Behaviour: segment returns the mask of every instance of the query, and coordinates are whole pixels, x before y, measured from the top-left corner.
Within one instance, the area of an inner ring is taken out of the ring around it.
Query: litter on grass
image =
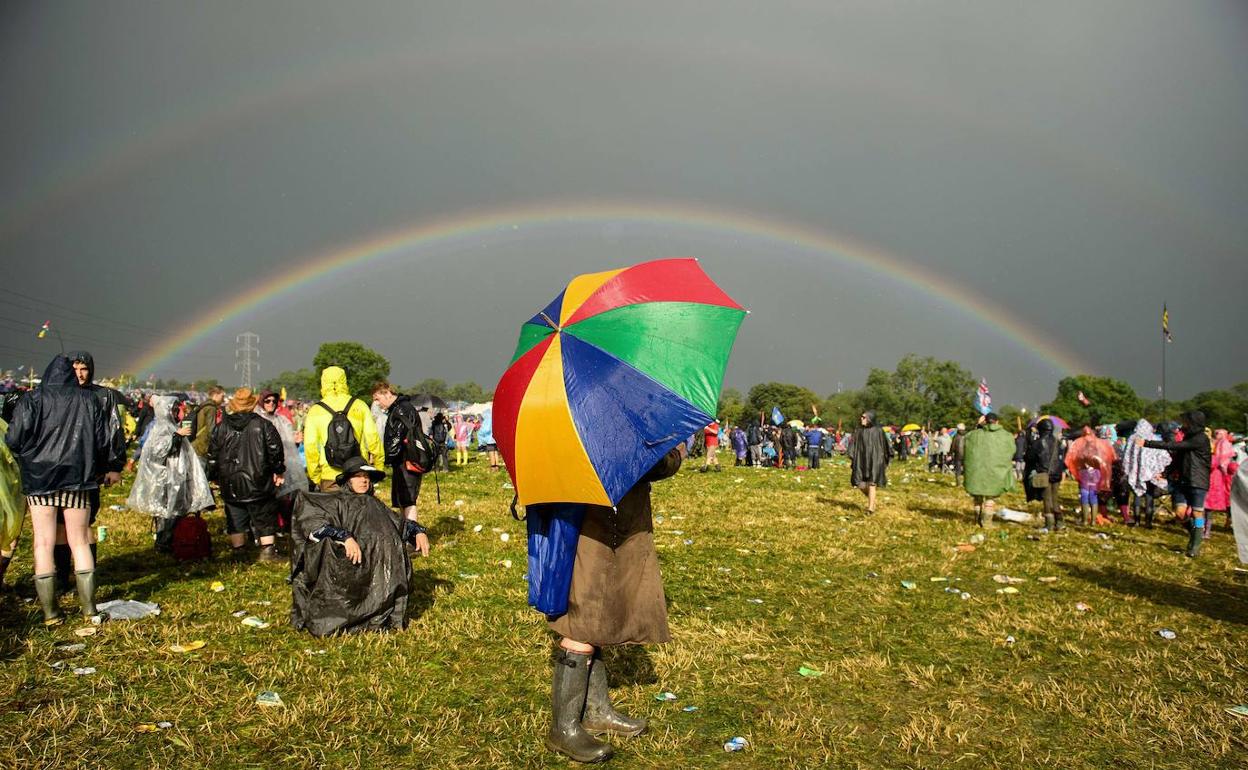
[[[762,604],[764,600],[756,598],[755,598],[754,598],[747,599],[747,602],[753,604]]]
[[[248,616],[242,619],[241,624],[245,626],[260,629],[268,628],[270,624],[255,616]]]
[[[217,593],[225,591],[225,586],[222,582],[218,581],[214,581],[210,586],[210,590]]]
[[[110,620],[135,620],[154,615],[159,615],[161,610],[158,604],[133,600],[111,600],[97,605],[97,610],[101,613],[107,614]]]
[[[1007,587],[997,589],[996,593],[1001,594],[1017,594],[1021,592],[1016,587],[1012,586],[1005,586]]]
[[[1002,507],[997,513],[998,517],[1005,521],[1015,523],[1030,523],[1032,519],[1031,515],[1025,512]]]
[[[479,577],[479,575],[474,573],[464,573],[462,572],[457,575],[462,579],[475,579]]]
[[[1225,712],[1233,716],[1240,718],[1248,718],[1248,705],[1241,704],[1226,708]]]
[[[248,611],[244,609],[241,609],[231,613],[233,617],[237,618],[241,618],[245,617],[248,613]]]
[[[321,655],[326,654],[327,651],[324,649],[313,650],[309,648],[304,648],[303,653],[309,655]]]
[[[75,629],[74,634],[80,637],[86,637],[96,635],[98,632],[98,628],[91,626]]]
[[[55,649],[62,652],[71,653],[79,652],[85,650],[86,645],[83,643],[65,643],[56,645]]]
[[[798,675],[805,677],[814,678],[822,676],[824,672],[819,670],[817,670],[804,666],[800,666],[798,670]]]
[[[955,551],[963,553],[968,553],[976,551],[977,546],[967,543],[962,544],[955,545]]]
[[[1025,578],[1012,577],[1004,574],[995,574],[992,579],[996,582],[1003,584],[1016,584],[1026,582]]]
[[[1167,640],[1173,640],[1177,638],[1177,634],[1173,630],[1166,628],[1162,628],[1157,631],[1158,635]]]
[[[501,566],[506,569],[510,569],[512,566],[512,562],[510,559],[506,559],[495,563],[499,566]]]
[[[1093,608],[1091,606],[1083,602],[1077,602],[1075,605],[1075,609],[1080,612],[1086,612],[1091,610]]]
[[[1008,635],[1005,639],[1005,643],[1010,645],[1015,644],[1016,640],[1012,635]]]
[[[278,693],[273,691],[263,691],[257,696],[256,705],[264,707],[281,707],[285,705]]]
[[[907,580],[903,580],[899,583],[904,589],[909,590],[913,590],[917,588],[917,584],[915,582]]]
[[[948,582],[949,578],[941,576],[936,576],[934,577],[930,577],[929,580],[931,582]]]
[[[480,533],[483,529],[483,525],[479,524],[474,526],[472,531],[475,533]]]
[[[741,751],[748,747],[749,743],[744,737],[737,736],[732,738],[723,744],[724,750],[726,752],[734,752]]]
[[[692,705],[682,707],[682,711],[688,713],[692,712],[697,711],[699,707]]]
[[[1059,579],[1055,576],[1046,576],[1037,578],[1038,582],[1045,583],[1054,583]]]
[[[203,640],[196,640],[183,644],[174,644],[169,647],[169,651],[176,653],[188,653],[202,648],[206,646],[206,642]]]
[[[665,702],[677,701],[677,696],[673,693],[669,691],[665,691],[660,693],[659,693],[654,696],[656,701]]]
[[[501,542],[508,542],[510,539],[510,534],[507,532],[502,532],[499,536]]]
[[[73,673],[78,676],[91,675],[96,673],[96,668],[92,667],[83,667],[79,668],[74,668]]]
[[[983,533],[974,533],[969,539],[970,544],[979,544],[983,543],[987,539]]]

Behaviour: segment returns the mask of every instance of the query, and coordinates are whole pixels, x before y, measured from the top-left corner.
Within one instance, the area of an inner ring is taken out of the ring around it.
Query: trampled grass
[[[842,462],[805,472],[726,468],[721,474],[695,474],[693,464],[655,489],[656,529],[674,640],[670,645],[614,650],[608,655],[620,709],[648,717],[651,728],[640,738],[616,741],[616,767],[1062,767],[1248,767],[1248,723],[1222,711],[1248,699],[1248,584],[1235,580],[1232,537],[1222,526],[1198,561],[1183,558],[1179,530],[1107,528],[1108,540],[1078,528],[1033,541],[1030,526],[1000,525],[970,554],[953,550],[976,533],[965,495],[913,462],[895,466],[878,515],[867,518]],[[95,636],[77,638],[78,621],[44,631],[35,604],[9,595],[0,609],[0,767],[540,767],[568,765],[541,746],[548,718],[550,636],[541,618],[525,606],[525,526],[509,518],[506,479],[474,464],[443,476],[441,507],[427,484],[422,518],[433,527],[434,553],[416,561],[411,626],[403,633],[318,640],[290,629],[285,567],[213,561],[184,568],[152,553],[148,519],[106,507],[123,501],[121,491],[108,494],[100,522],[110,528],[101,552],[101,598],[155,600],[164,610],[158,618],[106,624]],[[9,573],[24,598],[32,594],[27,550]],[[273,624],[262,631],[241,626],[233,611],[247,610]],[[996,573],[1024,578],[1015,594],[999,594]],[[261,690],[279,692],[284,708],[254,705]],[[169,645],[203,639],[207,646],[190,653],[171,653]],[[726,755],[721,744],[739,734],[750,748]],[[55,645],[82,641],[85,651],[66,654]],[[662,690],[678,694],[675,703],[654,700]],[[77,677],[71,669],[87,665],[97,673]],[[140,732],[160,720],[173,727]],[[221,515],[209,520],[220,539]]]

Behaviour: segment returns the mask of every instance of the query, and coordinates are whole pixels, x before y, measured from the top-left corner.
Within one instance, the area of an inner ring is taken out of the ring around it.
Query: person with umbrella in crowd
[[[53,549],[56,538],[58,516],[62,516],[72,556],[79,602],[84,617],[94,618],[98,613],[95,604],[96,581],[95,566],[88,535],[92,491],[98,489],[99,477],[108,462],[111,435],[109,421],[96,395],[80,386],[68,358],[58,354],[45,370],[40,388],[27,392],[18,403],[4,440],[21,467],[21,482],[34,526],[34,548],[35,585],[46,625],[56,625],[65,619],[57,606]]]
[[[892,453],[887,439],[881,427],[876,424],[876,415],[874,411],[865,411],[860,415],[858,428],[854,431],[849,448],[851,467],[851,485],[859,489],[867,499],[866,514],[875,514],[877,508],[876,496],[877,489],[887,486],[887,467],[892,457]]]

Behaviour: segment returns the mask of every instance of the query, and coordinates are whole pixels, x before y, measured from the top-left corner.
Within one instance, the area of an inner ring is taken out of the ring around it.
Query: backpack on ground
[[[202,560],[210,558],[212,553],[211,539],[207,525],[198,512],[185,515],[176,522],[173,528],[171,544],[171,552],[176,561],[182,562]]]
[[[324,455],[327,462],[331,467],[342,468],[350,458],[362,456],[359,441],[355,434],[355,430],[348,417],[352,404],[357,400],[353,397],[350,398],[342,411],[335,411],[323,401],[316,403],[332,415],[328,425],[324,449]]]

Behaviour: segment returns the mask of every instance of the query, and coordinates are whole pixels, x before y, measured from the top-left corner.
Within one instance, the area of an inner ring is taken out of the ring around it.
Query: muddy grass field
[[[739,469],[700,475],[692,466],[655,487],[656,533],[669,604],[672,644],[610,651],[614,696],[622,710],[648,717],[651,729],[639,738],[617,740],[614,767],[1242,768],[1248,765],[1248,722],[1223,711],[1248,699],[1248,583],[1236,572],[1232,537],[1222,521],[1198,561],[1184,559],[1177,527],[1080,529],[1036,537],[1031,527],[1004,523],[979,542],[966,495],[914,462],[894,466],[877,515],[868,518],[841,462],[812,472]],[[286,565],[237,564],[223,557],[185,568],[151,551],[150,520],[120,507],[130,478],[107,496],[99,523],[109,528],[100,556],[100,600],[127,598],[160,603],[159,617],[110,623],[82,638],[78,620],[45,631],[34,602],[28,551],[23,547],[8,578],[18,589],[0,599],[0,767],[556,767],[570,764],[541,746],[548,718],[550,637],[542,618],[526,607],[524,525],[510,519],[505,475],[491,474],[475,462],[441,477],[442,505],[426,483],[421,515],[433,534],[433,555],[415,559],[410,627],[404,633],[318,640],[290,628]],[[219,512],[209,516],[218,555],[226,549]],[[727,755],[722,744],[736,735],[749,741],[745,750]],[[257,706],[261,691],[276,691],[284,706]],[[241,625],[239,611],[271,623],[266,629]]]

